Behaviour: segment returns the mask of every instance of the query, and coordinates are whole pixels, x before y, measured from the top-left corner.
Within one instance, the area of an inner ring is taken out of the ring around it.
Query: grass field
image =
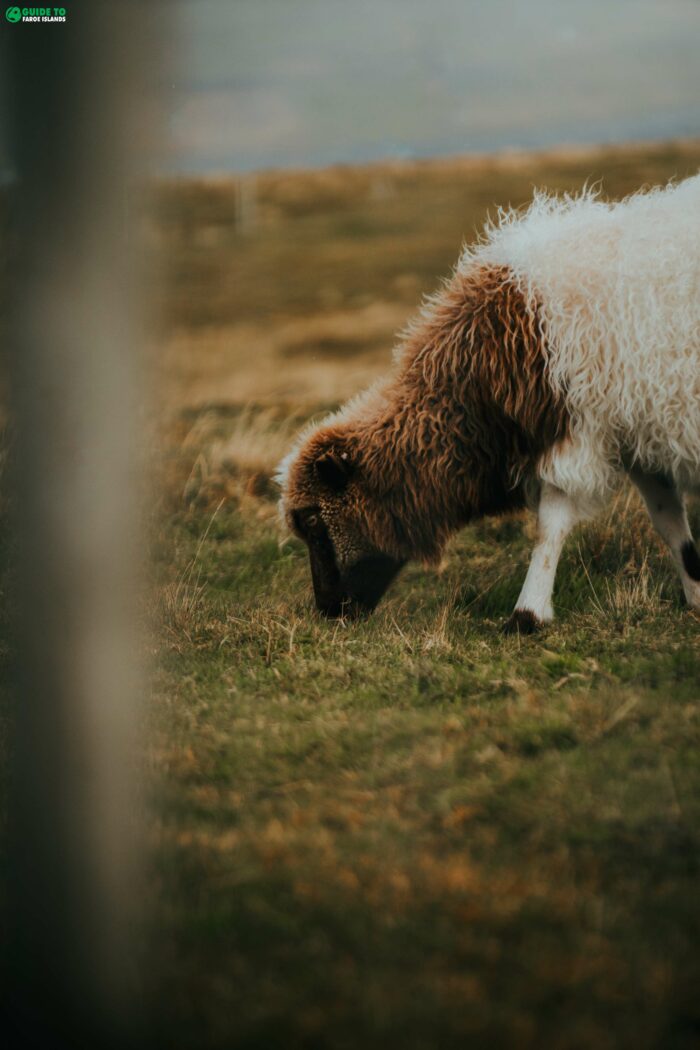
[[[281,542],[271,472],[298,427],[386,370],[394,335],[496,205],[526,201],[534,184],[570,190],[598,177],[609,196],[698,169],[700,144],[260,175],[238,182],[171,183],[160,187],[150,235],[167,262],[157,386],[161,420],[154,567],[158,647],[150,721],[154,806],[150,829],[154,895],[152,971],[161,1039],[167,1047],[222,1048],[652,1047],[700,1045],[700,621],[683,607],[678,581],[631,492],[623,491],[606,519],[578,530],[565,550],[555,595],[559,621],[541,637],[519,640],[499,633],[522,582],[534,529],[527,515],[474,524],[453,541],[440,573],[410,566],[371,621],[346,625],[322,622],[313,611],[305,554],[298,542]]]

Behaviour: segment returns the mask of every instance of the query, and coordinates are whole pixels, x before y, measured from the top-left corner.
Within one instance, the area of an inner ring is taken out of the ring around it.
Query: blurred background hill
[[[355,392],[387,368],[397,333],[418,307],[423,294],[433,291],[456,262],[463,243],[473,241],[496,207],[525,205],[536,187],[577,192],[586,183],[596,183],[604,197],[616,198],[636,189],[692,174],[700,165],[700,142],[690,140],[672,143],[568,148],[538,153],[514,152],[499,155],[333,167],[316,171],[273,171],[236,177],[178,179],[160,182],[150,230],[166,269],[161,314],[163,325],[158,391],[167,413],[250,401],[306,409],[333,404]]]

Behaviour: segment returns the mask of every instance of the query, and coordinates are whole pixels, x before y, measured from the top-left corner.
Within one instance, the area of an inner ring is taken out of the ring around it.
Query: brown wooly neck
[[[383,388],[374,418],[366,421],[358,445],[367,479],[383,503],[407,556],[437,559],[448,536],[472,518],[513,509],[523,504],[523,481],[538,456],[567,434],[568,418],[563,402],[555,394],[546,378],[546,357],[535,309],[530,308],[507,268],[480,267],[464,274],[456,274],[409,333],[401,349],[398,374]]]

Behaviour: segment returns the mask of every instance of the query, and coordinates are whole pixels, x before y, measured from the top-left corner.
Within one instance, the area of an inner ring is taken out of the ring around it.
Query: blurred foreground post
[[[138,352],[133,294],[136,284],[128,204],[143,142],[142,112],[148,103],[143,74],[145,4],[95,1],[68,5],[66,24],[4,25],[10,146],[16,176],[11,203],[15,239],[10,359],[11,413],[17,424],[13,453],[18,561],[15,597],[17,662],[13,773],[10,804],[9,985],[5,989],[11,1046],[133,1047],[140,1039],[135,948],[138,840],[135,727],[140,684],[136,650],[138,606],[137,476],[134,434]]]

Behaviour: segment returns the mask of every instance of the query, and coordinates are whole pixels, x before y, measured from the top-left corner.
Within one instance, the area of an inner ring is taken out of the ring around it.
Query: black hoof
[[[530,635],[538,632],[544,627],[544,623],[531,611],[526,609],[516,609],[503,626],[503,632],[506,634]]]

